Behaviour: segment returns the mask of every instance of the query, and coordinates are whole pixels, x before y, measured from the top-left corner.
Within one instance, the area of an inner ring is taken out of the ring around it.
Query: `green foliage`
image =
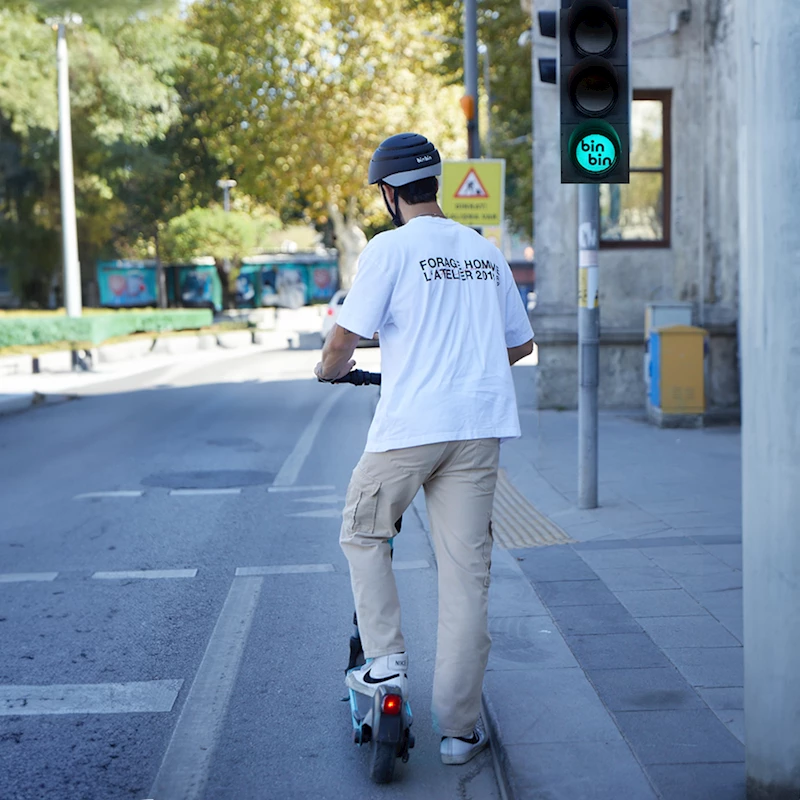
[[[72,122],[79,247],[82,264],[89,265],[110,249],[117,231],[139,226],[126,224],[128,213],[123,190],[135,167],[153,162],[146,149],[181,121],[176,75],[186,49],[180,34],[182,23],[177,18],[151,15],[131,17],[129,12],[145,6],[132,3],[106,4],[81,25],[68,28]],[[56,35],[42,18],[58,9],[51,3],[19,3],[15,10],[0,11],[0,178],[0,255],[0,262],[12,265],[12,286],[26,301],[46,305],[52,279],[60,273],[60,196],[59,192],[55,53]]]
[[[236,262],[263,246],[269,233],[280,228],[280,221],[275,217],[263,215],[255,216],[239,211],[226,212],[217,208],[196,208],[170,220],[160,239],[162,259],[170,263],[189,263],[194,257],[211,256],[218,260],[227,259]]]
[[[78,318],[51,315],[33,316],[14,315],[8,318],[0,318],[0,348],[15,346],[45,344],[50,342],[91,343],[98,344],[108,339],[137,332],[156,332],[176,330],[198,329],[211,324],[213,315],[208,309],[180,309],[176,310],[117,311],[89,315]]]
[[[209,48],[194,73],[195,93],[208,99],[199,123],[246,193],[278,209],[290,198],[302,197],[314,219],[325,222],[333,205],[348,215],[378,210],[379,195],[367,186],[367,165],[374,148],[387,134],[420,128],[449,155],[463,152],[463,128],[457,93],[442,84],[434,75],[445,51],[437,41],[421,37],[420,31],[436,28],[437,18],[424,18],[388,0],[349,1],[325,0],[302,4],[245,0],[229,3],[198,0],[190,9],[191,24]]]

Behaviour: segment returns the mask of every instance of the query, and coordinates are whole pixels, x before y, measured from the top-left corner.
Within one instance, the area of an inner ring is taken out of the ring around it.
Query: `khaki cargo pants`
[[[442,736],[470,736],[480,711],[482,683],[491,645],[487,619],[492,539],[490,523],[499,457],[499,439],[481,439],[425,445],[379,453],[365,453],[354,470],[347,493],[340,542],[350,566],[351,580],[363,649],[368,658],[405,651],[398,596],[391,561],[389,539],[396,535],[394,522],[405,512],[420,488],[424,488],[438,570],[438,635],[432,706],[435,722]]]

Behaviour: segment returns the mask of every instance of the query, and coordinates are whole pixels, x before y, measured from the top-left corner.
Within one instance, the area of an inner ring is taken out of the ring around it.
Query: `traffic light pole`
[[[579,383],[578,406],[578,506],[582,509],[592,509],[598,506],[598,396],[599,374],[599,318],[598,279],[599,203],[599,186],[595,184],[579,184],[578,225],[579,281],[578,336],[578,369]]]
[[[474,98],[473,112],[467,121],[468,145],[468,158],[480,158],[480,143],[478,125],[478,73],[477,28],[477,0],[466,0],[464,7],[464,68],[465,96]]]

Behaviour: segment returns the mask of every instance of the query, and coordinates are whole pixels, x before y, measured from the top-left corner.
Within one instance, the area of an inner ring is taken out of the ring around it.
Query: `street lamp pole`
[[[64,303],[68,317],[80,317],[82,313],[81,281],[78,248],[73,166],[67,41],[66,40],[66,22],[81,22],[80,16],[59,20],[54,26],[58,30],[57,52],[59,125],[60,180],[62,215]]]
[[[228,179],[221,179],[217,181],[217,186],[223,189],[224,195],[224,212],[230,212],[230,189],[234,188],[237,184],[236,180]]]

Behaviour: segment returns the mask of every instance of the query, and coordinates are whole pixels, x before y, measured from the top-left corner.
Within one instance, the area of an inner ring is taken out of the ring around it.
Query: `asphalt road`
[[[78,399],[0,419],[0,799],[5,800],[164,800],[376,797],[436,800],[494,800],[499,797],[489,751],[465,767],[443,767],[429,711],[435,638],[436,587],[432,551],[417,517],[409,512],[395,552],[411,665],[411,687],[417,745],[407,766],[398,763],[396,784],[376,788],[369,782],[367,752],[353,745],[343,679],[352,610],[349,577],[337,540],[344,489],[363,446],[377,389],[320,385],[309,377],[318,352],[301,351],[237,356],[207,364],[179,365],[86,389]],[[377,366],[378,350],[359,350],[359,367]]]

